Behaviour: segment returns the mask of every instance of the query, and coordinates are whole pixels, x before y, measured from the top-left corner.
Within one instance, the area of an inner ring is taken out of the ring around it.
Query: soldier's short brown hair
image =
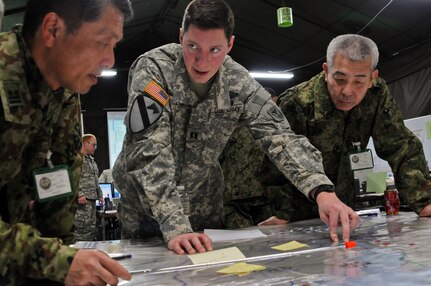
[[[234,26],[234,16],[233,12],[228,4],[223,0],[192,0],[187,7],[183,18],[182,27],[184,33],[186,32],[191,24],[201,29],[215,29],[220,28],[224,29],[225,35],[228,40],[228,42],[233,34]]]

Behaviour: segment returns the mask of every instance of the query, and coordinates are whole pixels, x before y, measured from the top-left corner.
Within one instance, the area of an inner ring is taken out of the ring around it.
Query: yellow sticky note
[[[266,269],[266,267],[258,265],[252,264],[248,264],[244,262],[239,262],[241,263],[236,263],[232,265],[222,269],[218,270],[217,273],[226,274],[234,274],[243,275],[248,274],[254,271],[260,271]]]
[[[229,248],[228,248],[217,250],[210,251],[208,252],[191,255],[188,256],[191,260],[193,264],[198,264],[214,262],[229,261],[229,260],[240,259],[245,258],[244,254],[236,247],[231,247]]]
[[[273,249],[279,250],[282,251],[287,251],[294,250],[299,248],[308,247],[308,245],[306,244],[300,243],[296,241],[292,241],[287,243],[286,243],[276,246],[270,247]]]

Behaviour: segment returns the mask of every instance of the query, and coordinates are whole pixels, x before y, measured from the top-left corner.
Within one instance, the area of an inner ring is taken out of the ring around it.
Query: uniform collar
[[[83,156],[93,160],[95,158],[90,154],[83,154]]]

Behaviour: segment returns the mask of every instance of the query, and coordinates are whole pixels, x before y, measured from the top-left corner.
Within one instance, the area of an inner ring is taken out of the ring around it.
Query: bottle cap
[[[395,183],[393,178],[386,178],[386,188],[387,190],[396,189]]]

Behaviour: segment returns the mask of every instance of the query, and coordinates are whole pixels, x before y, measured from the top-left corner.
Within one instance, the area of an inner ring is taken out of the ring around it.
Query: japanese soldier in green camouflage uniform
[[[355,208],[354,178],[349,159],[349,153],[357,149],[364,150],[371,136],[377,155],[388,162],[392,169],[396,185],[402,199],[420,216],[431,216],[431,181],[421,142],[410,130],[405,127],[401,113],[383,79],[378,76],[377,66],[378,58],[378,49],[375,43],[368,38],[358,35],[342,35],[333,39],[327,48],[327,63],[323,63],[323,72],[306,82],[285,91],[280,97],[278,103],[295,132],[307,136],[311,143],[322,152],[323,162],[326,175],[335,183],[337,196],[350,207]],[[277,217],[289,221],[317,217],[316,208],[301,196],[299,191],[284,179],[275,167],[267,160],[261,170],[262,183],[279,190],[268,194]]]
[[[79,153],[81,145],[80,112],[80,101],[78,93],[87,93],[96,82],[101,70],[114,64],[113,47],[121,39],[124,20],[132,15],[130,1],[90,0],[42,0],[28,0],[23,27],[19,26],[8,32],[0,34],[0,202],[0,285],[19,285],[31,279],[46,279],[61,282],[67,285],[118,284],[118,277],[130,280],[130,275],[125,268],[101,252],[75,249],[62,244],[71,242],[73,221],[77,196],[70,190],[77,189],[82,160]]]
[[[122,238],[137,238],[161,234],[167,243],[168,248],[180,254],[202,252],[212,249],[212,243],[207,235],[193,231],[210,227],[214,228],[223,227],[223,200],[224,180],[218,159],[233,130],[241,125],[246,126],[253,137],[283,172],[306,196],[317,197],[323,220],[330,225],[332,240],[338,240],[336,233],[337,223],[341,221],[343,228],[343,239],[348,239],[350,230],[358,225],[359,218],[351,209],[342,204],[332,191],[333,185],[324,174],[320,154],[303,136],[295,135],[279,109],[271,99],[269,94],[254,80],[244,68],[227,56],[234,43],[233,29],[234,23],[233,14],[229,6],[222,0],[194,0],[187,6],[180,32],[180,44],[169,44],[150,51],[139,57],[130,68],[128,88],[129,93],[128,110],[125,120],[127,129],[122,150],[113,168],[113,180],[121,195],[121,202],[117,209],[121,220]]]
[[[355,206],[354,178],[350,166],[348,153],[355,150],[353,143],[359,142],[361,150],[365,149],[371,136],[378,156],[388,162],[392,169],[400,196],[420,216],[431,216],[431,184],[429,172],[420,140],[404,126],[402,115],[383,79],[378,76],[377,66],[378,58],[378,49],[374,42],[367,38],[357,35],[342,35],[332,40],[327,49],[327,63],[323,63],[323,72],[306,82],[284,92],[280,97],[279,106],[291,124],[293,130],[308,137],[312,144],[322,152],[325,173],[335,183],[337,196],[351,207]],[[300,199],[298,191],[290,188],[294,200]],[[289,204],[283,203],[283,209],[289,209]],[[269,174],[267,179],[272,180]]]
[[[265,189],[259,180],[259,176],[265,154],[249,132],[246,127],[241,126],[233,131],[219,159],[223,173],[225,184],[225,189],[223,193],[224,209],[225,216],[224,223],[227,228],[241,228],[253,226],[267,219],[273,214],[267,196],[265,196]],[[271,97],[275,103],[278,97],[275,90],[265,87],[265,88],[271,95]]]
[[[97,140],[95,136],[91,134],[85,134],[82,138],[82,144],[81,153],[83,157],[81,176],[79,181],[78,206],[75,214],[74,227],[74,235],[75,241],[91,241],[96,240],[97,235],[96,200],[99,200],[102,205],[103,201],[103,195],[98,182],[99,170],[93,156],[95,151],[97,148]]]

